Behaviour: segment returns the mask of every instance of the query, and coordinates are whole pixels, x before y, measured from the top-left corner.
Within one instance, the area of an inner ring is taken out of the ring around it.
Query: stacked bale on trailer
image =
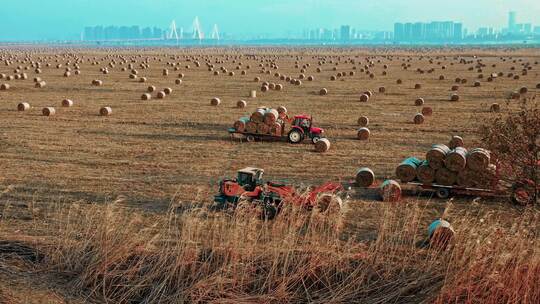
[[[233,127],[237,132],[244,133],[249,133],[265,135],[270,135],[278,137],[284,135],[285,122],[287,115],[287,109],[281,105],[280,107],[276,108],[259,107],[249,116],[242,117],[233,123]]]
[[[417,182],[428,185],[435,184],[446,186],[456,186],[468,188],[490,189],[497,181],[497,167],[492,162],[490,151],[480,148],[467,149],[452,142],[453,148],[443,144],[437,144],[432,146],[427,152],[425,161],[412,157],[405,159],[396,169],[396,177],[405,183],[412,182]]]

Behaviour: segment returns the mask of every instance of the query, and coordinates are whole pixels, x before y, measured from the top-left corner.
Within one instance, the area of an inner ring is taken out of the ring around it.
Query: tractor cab
[[[238,171],[237,181],[238,185],[242,187],[247,191],[253,191],[256,187],[258,185],[262,184],[262,177],[265,170],[257,168],[251,167],[247,167]]]

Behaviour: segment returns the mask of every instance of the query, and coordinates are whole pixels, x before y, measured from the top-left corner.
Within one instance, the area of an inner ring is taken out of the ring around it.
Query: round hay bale
[[[214,71],[213,75],[214,74],[216,76],[217,76],[221,73],[218,71]]]
[[[167,69],[163,69],[162,74],[164,76],[168,76],[169,75],[169,71]]]
[[[314,144],[315,150],[317,152],[322,153],[327,152],[330,148],[330,141],[326,138],[322,138]]]
[[[454,149],[458,147],[464,147],[464,142],[462,137],[455,135],[453,136],[452,136],[449,142],[448,148],[449,147],[450,149]]]
[[[381,185],[379,189],[379,194],[383,202],[397,202],[401,200],[401,188],[399,184],[399,183],[394,180],[385,180]]]
[[[490,153],[488,150],[481,148],[474,148],[468,152],[466,156],[467,168],[468,168],[474,171],[482,171],[486,169],[490,164]]]
[[[396,168],[396,176],[403,182],[411,182],[415,180],[416,178],[416,174],[417,168],[422,162],[422,161],[414,157],[410,157],[406,159]]]
[[[421,84],[415,84],[414,89],[421,89]]]
[[[145,77],[140,77],[139,80],[140,83],[143,83],[147,82],[147,78]]]
[[[232,71],[230,71],[229,74],[229,76],[233,76],[236,74]]]
[[[369,118],[365,116],[362,116],[358,118],[357,124],[362,127],[367,127],[369,124]]]
[[[46,82],[45,81],[41,81],[35,84],[36,89],[37,88],[42,88],[46,86]]]
[[[449,152],[446,156],[444,163],[445,163],[445,167],[451,171],[456,172],[458,172],[462,170],[466,167],[467,161],[467,151],[465,148],[461,147],[456,147],[456,148]]]
[[[254,82],[259,82],[260,81],[260,77],[255,77],[254,80]]]
[[[445,76],[444,75],[440,75],[439,78],[439,80],[445,80]]]
[[[473,85],[475,87],[480,87],[481,85],[482,84],[478,81],[475,81]]]
[[[156,96],[157,96],[158,99],[164,99],[167,95],[165,92],[161,91],[159,91]]]
[[[263,124],[257,124],[257,129],[256,133],[261,134],[269,134],[271,130],[271,126],[267,124],[261,123]]]
[[[139,77],[135,74],[130,74],[129,77],[131,79],[136,79]]]
[[[56,112],[54,108],[52,107],[46,107],[42,109],[42,115],[45,116],[50,116],[55,115]]]
[[[239,100],[237,103],[237,108],[245,108],[247,106],[247,102],[243,100]]]
[[[257,132],[257,128],[258,124],[256,122],[249,120],[245,125],[245,132],[250,133],[255,133]]]
[[[437,169],[436,173],[435,178],[436,183],[442,185],[446,186],[450,186],[454,185],[457,181],[457,174],[454,172],[444,167]]]
[[[112,108],[110,107],[102,107],[99,111],[100,116],[108,116],[112,114]]]
[[[446,250],[454,238],[455,232],[453,228],[450,223],[444,220],[440,219],[431,223],[428,228],[428,234],[429,246],[432,248],[443,251]]]
[[[26,111],[30,109],[31,108],[30,104],[26,102],[23,102],[18,104],[17,109],[19,111]]]
[[[64,99],[63,101],[62,99],[62,107],[70,107],[74,105],[72,104],[74,104],[72,100],[68,99]]]
[[[360,187],[369,187],[373,184],[375,180],[375,176],[373,171],[368,168],[364,167],[359,169],[358,170],[355,177],[356,185]]]
[[[172,93],[172,89],[168,87],[166,88],[164,88],[163,91],[165,94],[170,95]]]
[[[269,89],[273,90],[274,88],[275,90],[275,83],[271,83],[268,85]]]
[[[370,130],[368,128],[364,127],[357,129],[357,138],[360,140],[368,140],[370,136]]]
[[[422,98],[417,98],[415,101],[415,106],[420,106],[424,105],[424,99]]]
[[[66,77],[70,77],[71,75],[72,74],[68,71],[66,71],[63,76]]]
[[[244,132],[246,129],[246,125],[247,125],[249,121],[249,117],[242,117],[236,121],[235,122],[233,125],[234,129],[239,132]]]
[[[522,87],[519,89],[519,93],[522,94],[526,94],[528,91],[527,87]]]
[[[283,85],[281,84],[276,84],[275,86],[275,90],[278,91],[282,91],[283,89]]]
[[[384,87],[379,87],[378,91],[380,92],[378,93],[385,93],[386,92],[386,88]]]
[[[175,84],[178,85],[180,85],[182,83],[182,79],[179,79],[179,78],[175,80]]]
[[[281,118],[282,115],[280,114],[287,114],[288,111],[287,110],[285,106],[279,106],[277,109],[277,110],[280,115]]]
[[[330,78],[331,81],[334,81],[338,78],[334,75],[332,75]]]
[[[437,144],[432,146],[430,150],[426,153],[426,159],[428,163],[428,165],[434,169],[438,169],[444,166],[444,161],[446,157],[447,154],[451,151],[449,147],[443,144]]]
[[[211,99],[210,103],[212,106],[216,106],[220,105],[221,101],[219,98],[215,97]]]
[[[326,88],[322,88],[321,90],[320,88],[319,95],[323,96],[328,94],[328,90]]]
[[[250,117],[251,121],[255,122],[256,123],[262,123],[264,120],[264,115],[266,111],[266,109],[264,108],[259,108],[254,112],[252,113]]]
[[[250,98],[256,98],[257,94],[257,91],[255,90],[251,90],[250,93]]]
[[[6,83],[4,83],[0,85],[0,90],[4,90],[2,91],[8,90],[10,89],[10,85]]]
[[[267,92],[269,89],[269,87],[264,85],[261,87],[261,91],[263,92]]]
[[[424,122],[424,115],[422,113],[419,113],[415,114],[415,115],[413,119],[414,124],[423,124]]]
[[[497,103],[493,103],[492,105],[491,103],[490,110],[492,112],[500,112],[500,105]]]
[[[396,82],[398,85],[401,84],[402,84],[402,80],[401,79],[397,79]]]
[[[428,161],[424,161],[417,167],[416,174],[419,181],[425,184],[431,184],[435,181],[436,170],[434,169],[430,166],[429,165]]]
[[[459,86],[457,85],[453,85],[451,88],[452,91],[458,91],[459,90]]]
[[[93,80],[92,83],[92,85],[97,86],[101,86],[103,85],[103,81],[99,80],[95,79],[97,80]]]
[[[315,77],[314,79],[314,76],[308,76],[307,80],[310,81],[314,81]]]
[[[143,93],[141,97],[142,100],[150,100],[151,98],[151,94],[147,93]]]
[[[460,98],[459,95],[454,93],[455,94],[451,94],[450,99],[450,101],[455,101],[453,102],[458,101],[459,101]]]
[[[360,102],[365,102],[369,101],[369,96],[366,94],[361,94],[360,97]]]
[[[148,93],[149,91],[150,93],[155,91],[156,89],[156,87],[154,86],[149,86],[147,89]]]
[[[279,112],[275,109],[269,109],[265,111],[263,121],[265,124],[270,125],[274,124],[280,116],[279,117]]]
[[[432,108],[430,107],[423,107],[421,111],[422,115],[427,116],[431,116],[433,112]]]

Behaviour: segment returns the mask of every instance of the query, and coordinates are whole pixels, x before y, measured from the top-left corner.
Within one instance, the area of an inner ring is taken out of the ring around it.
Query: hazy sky
[[[31,39],[61,39],[78,37],[84,26],[91,25],[134,25],[167,27],[174,18],[178,26],[190,30],[194,16],[198,16],[204,31],[209,33],[214,23],[218,24],[220,31],[236,34],[248,34],[259,33],[282,34],[288,31],[299,32],[305,28],[325,27],[333,28],[345,23],[359,29],[372,29],[391,30],[395,21],[407,21],[455,20],[463,22],[465,27],[472,30],[485,25],[499,28],[506,25],[508,11],[513,10],[517,12],[518,23],[531,22],[535,25],[540,25],[540,0],[352,0],[105,0],[2,0],[0,7],[0,40]]]

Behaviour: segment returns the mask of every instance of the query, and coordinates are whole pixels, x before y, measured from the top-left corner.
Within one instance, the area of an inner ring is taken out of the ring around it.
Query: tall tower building
[[[508,15],[508,30],[510,33],[514,33],[515,32],[516,24],[516,12],[512,11],[510,11]]]

